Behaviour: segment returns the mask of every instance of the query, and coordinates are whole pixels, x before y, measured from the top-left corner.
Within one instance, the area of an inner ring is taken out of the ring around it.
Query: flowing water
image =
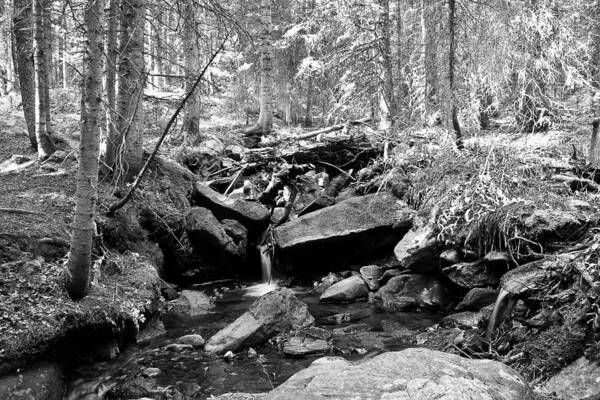
[[[195,318],[170,314],[163,317],[166,333],[144,344],[136,344],[129,347],[114,360],[79,366],[69,373],[69,391],[66,400],[99,400],[105,398],[105,393],[116,384],[133,381],[130,386],[136,384],[135,378],[152,367],[161,371],[152,379],[155,385],[162,387],[175,387],[182,392],[194,392],[193,399],[200,399],[229,392],[265,392],[280,384],[296,372],[308,366],[317,356],[298,358],[285,357],[274,346],[266,344],[255,348],[259,357],[249,357],[246,350],[241,351],[230,361],[204,353],[201,349],[170,351],[164,347],[175,342],[177,338],[185,334],[198,333],[207,338],[245,312],[255,299],[275,288],[275,284],[263,283],[239,289],[224,291],[210,314]],[[315,318],[317,326],[332,329],[359,322],[369,324],[374,330],[382,331],[382,320],[392,320],[409,329],[423,329],[439,321],[440,316],[417,313],[386,313],[365,302],[342,305],[320,304],[317,296],[308,288],[294,288],[295,295],[309,305],[310,311]],[[351,320],[339,325],[330,317],[337,314],[352,315]],[[369,356],[370,354],[349,352],[343,356],[355,359]],[[375,351],[399,350],[402,346],[391,345],[384,349],[379,348]]]
[[[488,324],[486,335],[486,339],[490,342],[495,328],[500,311],[505,299],[510,293],[510,292],[502,288],[501,288],[496,301],[491,315]]]

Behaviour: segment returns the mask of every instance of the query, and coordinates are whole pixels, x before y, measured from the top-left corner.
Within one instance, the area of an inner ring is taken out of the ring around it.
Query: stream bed
[[[324,354],[302,357],[287,357],[275,345],[268,343],[255,347],[256,355],[243,349],[228,361],[224,357],[207,354],[200,348],[173,348],[179,337],[189,334],[199,334],[206,339],[230,323],[247,310],[252,302],[262,295],[273,289],[274,285],[256,284],[229,290],[225,287],[216,300],[216,307],[208,314],[197,317],[169,314],[161,316],[166,329],[165,333],[145,343],[131,345],[113,360],[78,366],[68,373],[69,386],[66,400],[90,400],[153,397],[147,394],[158,389],[167,393],[172,387],[189,399],[203,399],[229,392],[267,392]],[[330,330],[360,323],[361,331],[358,335],[339,333],[333,337],[333,349],[329,354],[357,360],[387,351],[393,351],[408,347],[403,341],[397,340],[383,332],[386,324],[400,327],[408,332],[415,332],[433,325],[440,320],[441,315],[422,313],[387,313],[366,302],[346,304],[320,304],[318,296],[308,287],[294,287],[293,291],[298,298],[307,304],[316,321],[315,325]]]

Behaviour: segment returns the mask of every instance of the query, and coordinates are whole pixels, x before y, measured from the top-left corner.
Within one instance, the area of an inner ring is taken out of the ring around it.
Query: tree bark
[[[144,30],[145,0],[129,0],[123,2],[121,7],[122,13],[121,17],[119,54],[120,54],[118,74],[117,115],[117,128],[118,132],[117,145],[123,144],[123,163],[119,166],[117,171],[121,178],[127,179],[136,175],[142,167],[143,131],[142,123],[143,119],[143,90],[145,81],[143,48],[144,42]]]
[[[312,75],[309,75],[307,83],[306,104],[304,122],[304,127],[310,127],[313,125],[312,116],[313,90],[313,79]]]
[[[380,19],[380,64],[381,74],[380,78],[379,99],[380,125],[381,129],[388,129],[393,123],[393,118],[396,113],[396,103],[394,95],[394,85],[393,78],[391,48],[390,39],[391,35],[390,22],[390,13],[389,0],[379,0],[383,10]]]
[[[163,58],[164,53],[163,49],[161,33],[162,27],[162,23],[163,19],[162,14],[156,16],[156,28],[154,31],[154,56],[155,74],[158,74],[156,84],[158,90],[162,90],[165,86],[165,76],[164,78],[165,71],[163,65]]]
[[[45,42],[46,38],[43,32],[44,28],[43,21],[44,9],[49,6],[48,0],[33,0],[33,16],[34,20],[33,35],[34,57],[34,76],[35,98],[35,131],[37,144],[38,158],[42,160],[46,159],[54,152],[55,148],[53,143],[48,134],[48,115],[47,79],[48,75],[47,70],[45,50],[48,48]]]
[[[265,134],[271,131],[273,123],[273,93],[272,70],[272,54],[271,31],[271,14],[270,7],[271,5],[269,0],[262,0],[261,32],[260,65],[261,63],[260,80],[260,101],[259,116],[257,124],[260,128],[261,133]]]
[[[84,17],[84,24],[86,28],[86,49],[84,61],[84,75],[82,83],[81,135],[79,153],[79,170],[77,180],[76,204],[72,236],[67,264],[66,287],[70,296],[75,299],[83,298],[88,292],[90,277],[91,257],[94,234],[94,220],[97,197],[99,142],[101,120],[100,116],[102,91],[101,74],[103,46],[102,41],[102,25],[99,19],[103,9],[103,0],[87,0],[87,5]]]
[[[461,129],[458,117],[455,77],[456,57],[456,5],[455,0],[448,0],[449,10],[448,20],[449,32],[449,67],[448,76],[450,93],[452,125],[456,138],[457,148],[462,149],[463,146]]]
[[[199,51],[198,40],[195,29],[195,8],[192,2],[186,2],[184,6],[183,27],[184,58],[185,74],[185,93],[190,92],[199,71],[200,58]],[[183,125],[183,130],[188,142],[199,134],[199,126],[201,110],[200,93],[200,89],[195,89],[186,104],[184,112]]]
[[[599,129],[600,125],[600,119],[595,119],[592,123],[592,128],[593,128],[590,142],[589,155],[588,159],[590,165],[594,168],[598,168],[600,160],[600,150],[598,134]]]
[[[413,73],[414,74],[413,91],[412,95],[413,105],[412,109],[415,114],[414,117],[419,119],[423,122],[425,122],[427,115],[427,65],[426,61],[427,51],[427,43],[429,39],[426,16],[427,10],[427,0],[420,0],[420,18],[419,22],[420,26],[420,40],[419,57],[417,65]]]
[[[50,8],[52,3],[51,0],[45,0],[45,3],[42,9],[42,28],[44,48],[44,64],[45,66],[44,71],[45,75],[44,80],[44,97],[46,124],[47,133],[51,134],[52,130],[50,107],[50,94],[49,89],[51,84],[52,58],[52,35],[51,12]]]
[[[106,116],[106,148],[104,156],[104,161],[107,166],[114,169],[118,148],[118,143],[119,137],[116,125],[117,124],[116,111],[116,83],[117,61],[117,29],[119,4],[119,0],[109,0],[107,41],[106,46],[106,55],[107,61],[105,66],[106,80],[106,101],[107,105]]]
[[[13,40],[12,42],[14,67],[18,80],[18,88],[21,94],[24,116],[27,128],[29,138],[32,148],[37,149],[37,144],[35,124],[35,102],[33,48],[32,31],[33,31],[31,2],[27,0],[13,0]]]
[[[67,90],[70,85],[69,81],[68,66],[68,30],[66,12],[66,7],[64,11],[63,9],[61,32],[61,65],[62,85],[63,89]]]

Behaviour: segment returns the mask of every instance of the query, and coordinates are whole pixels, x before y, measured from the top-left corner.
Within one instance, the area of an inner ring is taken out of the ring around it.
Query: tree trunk
[[[594,168],[598,168],[600,159],[600,149],[598,137],[598,133],[600,125],[600,119],[595,119],[592,123],[592,127],[593,129],[591,137],[589,152],[589,158],[588,156],[589,164]]]
[[[118,166],[118,172],[121,178],[127,179],[137,174],[142,167],[143,133],[142,123],[143,119],[143,90],[145,81],[143,48],[144,42],[144,30],[145,0],[129,0],[122,3],[122,8],[119,54],[120,54],[118,74],[117,115],[117,128],[118,132],[117,145],[124,143],[123,158],[123,165]]]
[[[403,24],[402,5],[402,0],[397,0],[396,5],[396,63],[397,75],[396,82],[397,80],[396,89],[396,104],[397,108],[396,112],[399,113],[403,99],[405,98],[407,92],[406,88],[404,66],[405,65],[403,49],[403,42],[405,41]]]
[[[52,130],[50,107],[50,95],[49,90],[51,82],[52,60],[52,35],[51,12],[50,8],[51,6],[51,0],[45,0],[44,6],[42,9],[42,28],[44,48],[44,64],[45,68],[43,70],[45,74],[43,81],[44,83],[44,101],[45,109],[46,127],[48,134],[51,134]]]
[[[420,121],[425,122],[427,117],[427,64],[426,66],[427,44],[429,37],[427,27],[427,21],[426,17],[427,7],[427,0],[420,0],[420,35],[419,58],[416,66],[413,72],[412,105],[413,118],[419,119]]]
[[[391,31],[390,26],[390,17],[389,0],[380,0],[383,11],[380,17],[380,68],[381,72],[379,88],[379,99],[380,127],[387,130],[393,123],[393,118],[396,113],[396,104],[394,94],[394,89],[392,65],[391,47],[390,42]]]
[[[48,0],[33,0],[33,18],[34,22],[33,33],[34,59],[34,76],[35,98],[35,131],[37,144],[38,156],[42,161],[47,158],[54,152],[55,148],[48,134],[48,100],[46,91],[47,89],[47,70],[45,50],[47,49],[45,42],[46,37],[43,32],[44,27],[43,22],[44,8],[49,6]]]
[[[195,29],[196,25],[195,18],[195,8],[192,2],[186,2],[184,6],[183,27],[184,62],[185,70],[185,92],[189,93],[199,72],[199,67],[200,59],[198,41]],[[186,138],[186,142],[196,137],[199,133],[199,126],[201,109],[200,92],[199,88],[194,90],[185,106],[183,122],[183,131]]]
[[[307,83],[306,105],[304,123],[305,127],[311,127],[313,123],[312,118],[312,113],[313,91],[313,79],[312,75],[309,75]]]
[[[101,80],[101,66],[103,53],[102,42],[102,25],[99,19],[103,9],[103,0],[87,0],[87,5],[84,17],[84,25],[86,29],[86,49],[84,63],[84,75],[82,82],[81,135],[79,153],[79,168],[77,182],[76,204],[72,236],[67,264],[66,287],[70,296],[75,299],[83,298],[88,292],[89,288],[92,246],[94,235],[94,218],[97,199],[98,165],[100,128],[101,121],[100,117],[102,89]]]
[[[162,14],[156,17],[157,21],[156,29],[154,31],[154,49],[155,61],[155,72],[158,76],[157,77],[156,85],[158,90],[163,90],[165,86],[165,76],[164,78],[165,71],[163,65],[163,59],[164,53],[163,49],[161,33],[162,27],[162,19],[163,21]]]
[[[66,13],[66,6],[62,17],[62,30],[61,51],[62,55],[61,59],[62,79],[62,86],[64,90],[68,89],[70,84],[68,70],[68,29]]]
[[[33,29],[32,18],[32,11],[31,2],[27,0],[13,0],[13,43],[12,41],[14,67],[18,80],[18,88],[21,94],[24,116],[27,128],[29,138],[32,148],[37,149],[37,145],[35,123],[35,103],[33,47],[32,34]]]
[[[260,87],[259,116],[257,124],[260,128],[261,133],[267,133],[271,131],[273,123],[273,93],[272,70],[272,55],[271,32],[271,12],[270,7],[271,5],[269,0],[262,0],[262,10],[263,14],[261,20],[261,32],[260,65],[261,69],[260,74]]]
[[[450,93],[452,125],[456,138],[456,144],[459,149],[463,148],[461,129],[458,118],[457,102],[455,78],[456,56],[456,7],[455,0],[448,0],[449,10],[448,20],[449,32],[449,67],[448,76]]]
[[[106,63],[105,67],[106,79],[106,148],[104,156],[104,161],[110,168],[114,167],[119,145],[119,137],[116,125],[117,121],[116,116],[116,81],[117,59],[117,29],[119,4],[119,0],[109,0],[107,41],[106,46]]]

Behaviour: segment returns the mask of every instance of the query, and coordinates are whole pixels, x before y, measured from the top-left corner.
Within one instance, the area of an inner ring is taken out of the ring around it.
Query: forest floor
[[[3,104],[0,134],[4,142],[0,149],[0,330],[0,372],[10,370],[44,353],[61,347],[60,343],[79,329],[96,329],[99,338],[128,334],[125,324],[142,324],[146,315],[156,311],[159,285],[159,280],[155,266],[133,254],[125,254],[117,261],[126,273],[116,274],[96,272],[97,276],[92,293],[82,301],[75,302],[70,299],[63,285],[65,256],[68,249],[70,227],[75,201],[75,178],[77,170],[77,118],[74,114],[61,115],[55,129],[62,139],[54,156],[41,164],[36,160],[37,154],[30,148],[22,112]]]
[[[138,321],[143,322],[145,312],[152,312],[159,285],[156,269],[128,254],[122,263],[133,267],[117,275],[102,273],[90,296],[79,302],[70,301],[63,287],[62,274],[68,244],[72,212],[74,206],[78,120],[75,109],[56,107],[55,130],[62,141],[57,155],[41,164],[36,161],[36,154],[30,149],[21,110],[7,104],[1,104],[0,135],[4,141],[0,149],[0,310],[0,372],[7,370],[18,356],[25,360],[49,349],[51,341],[64,336],[65,331],[82,324],[93,322],[100,326]],[[519,199],[541,208],[558,208],[572,200],[586,201],[597,210],[600,205],[600,196],[590,191],[572,191],[568,185],[552,178],[557,172],[571,170],[584,161],[590,130],[587,120],[564,122],[548,132],[533,134],[513,134],[509,128],[486,131],[465,139],[466,150],[462,155],[455,150],[439,128],[412,130],[396,140],[395,160],[403,168],[393,167],[382,172],[406,170],[409,165],[414,176],[418,163],[426,161],[429,166],[413,184],[412,193],[414,202],[423,202],[422,197],[428,187],[439,186],[427,196],[445,196],[457,188],[442,182],[435,170],[442,174],[453,168],[464,169],[461,178],[466,181],[453,184],[486,188],[469,191],[473,196],[489,196],[480,203]],[[242,141],[233,134],[241,127],[226,119],[203,123],[204,139],[213,140],[221,149],[223,141],[238,146]],[[163,106],[155,106],[148,120],[146,151],[153,146],[168,115]],[[179,147],[178,137],[168,142],[162,152],[175,158],[188,151]],[[104,201],[110,196],[111,186],[104,182],[101,195]],[[284,136],[299,133],[301,129],[282,129]],[[415,145],[408,149],[406,140],[415,141]],[[463,196],[464,203],[474,201]],[[465,204],[453,204],[458,209]]]

